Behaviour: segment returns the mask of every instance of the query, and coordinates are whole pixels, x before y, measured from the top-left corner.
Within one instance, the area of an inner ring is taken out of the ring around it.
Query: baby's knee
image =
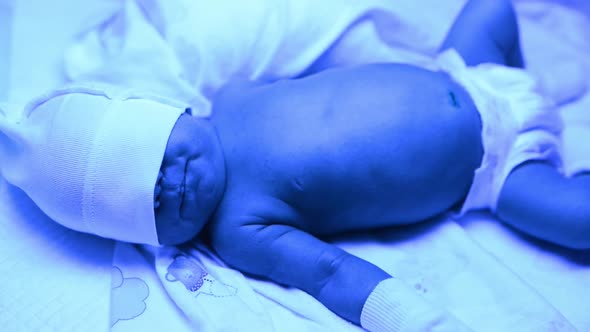
[[[496,45],[504,54],[508,65],[518,67],[522,66],[522,60],[520,59],[519,32],[518,23],[516,13],[511,1],[507,0],[499,1],[486,1],[485,7],[486,7],[489,17],[486,21],[486,28],[492,39]]]
[[[469,65],[476,65],[483,62],[493,62],[521,68],[523,63],[519,42],[519,32],[516,14],[513,6],[510,0],[471,0],[466,5],[457,20],[443,48],[454,47],[462,54]]]
[[[514,7],[511,0],[469,0],[472,2],[467,5],[469,5],[477,7],[477,12],[480,17],[482,23],[485,23],[490,28],[502,28],[502,25],[516,23],[516,16]]]

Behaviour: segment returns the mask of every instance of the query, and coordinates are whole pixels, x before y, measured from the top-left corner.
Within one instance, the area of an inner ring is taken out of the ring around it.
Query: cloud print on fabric
[[[122,271],[117,267],[113,265],[112,272],[111,308],[111,326],[113,326],[120,320],[131,320],[143,314],[147,307],[145,301],[149,296],[149,287],[141,278],[124,278]]]

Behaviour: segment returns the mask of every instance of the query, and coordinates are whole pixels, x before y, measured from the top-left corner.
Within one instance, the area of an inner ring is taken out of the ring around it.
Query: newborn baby
[[[543,237],[553,229],[542,222],[531,227],[537,215],[522,213],[522,203],[527,204],[526,188],[515,184],[557,175],[559,118],[549,110],[534,90],[534,81],[521,70],[505,67],[522,65],[515,22],[511,10],[504,13],[505,30],[486,30],[487,38],[475,40],[460,29],[472,16],[467,5],[443,46],[452,47],[461,52],[445,51],[435,62],[436,71],[399,64],[374,64],[329,70],[307,77],[268,84],[237,80],[225,86],[213,100],[214,108],[210,119],[199,119],[185,114],[179,118],[168,142],[156,195],[156,221],[160,243],[181,243],[206,228],[211,246],[227,264],[241,271],[305,290],[338,315],[371,330],[430,328],[453,331],[463,330],[463,326],[446,313],[427,308],[398,281],[379,268],[321,240],[324,235],[411,223],[427,219],[455,208],[464,211],[481,208],[496,210],[520,228]],[[487,63],[473,68],[467,67],[463,59],[469,64]]]
[[[534,80],[518,67],[522,66],[516,22],[509,2],[472,0],[466,5],[445,40],[442,53],[425,69],[399,64],[372,64],[330,69],[330,52],[313,63],[314,75],[269,84],[235,80],[214,94],[212,115],[209,119],[190,116],[180,104],[123,89],[81,88],[59,90],[32,103],[18,119],[0,119],[0,147],[3,175],[26,192],[52,219],[74,229],[128,242],[173,245],[190,240],[201,232],[225,263],[241,271],[305,290],[338,315],[369,330],[464,330],[459,321],[427,303],[404,284],[377,267],[321,240],[326,235],[418,222],[450,210],[490,209],[511,225],[540,238],[575,248],[589,247],[587,212],[579,206],[587,190],[588,175],[564,179],[559,168],[559,119],[534,91]],[[147,78],[128,76],[134,84]]]
[[[155,220],[172,220],[163,216],[177,212],[179,220],[198,220],[202,222],[175,229],[158,226],[161,230],[177,232],[179,241],[187,240],[203,226],[208,214],[216,208],[209,225],[212,246],[229,265],[237,269],[305,290],[338,314],[358,324],[364,303],[376,286],[391,277],[379,268],[315,237],[329,234],[403,224],[423,220],[446,211],[465,199],[475,171],[482,161],[481,125],[476,107],[466,91],[445,74],[405,65],[377,64],[343,69],[335,69],[297,80],[287,80],[268,85],[248,82],[235,82],[225,87],[216,97],[210,122],[185,115],[181,116],[172,133],[163,165]],[[163,237],[174,235],[160,232]]]

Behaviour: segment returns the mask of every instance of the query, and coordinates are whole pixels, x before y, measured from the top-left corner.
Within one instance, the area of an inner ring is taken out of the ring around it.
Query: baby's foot
[[[167,245],[177,244],[190,240],[200,232],[221,199],[225,184],[225,170],[223,156],[220,144],[215,131],[209,121],[183,114],[176,123],[169,138],[154,193],[154,204],[158,237],[159,243]]]

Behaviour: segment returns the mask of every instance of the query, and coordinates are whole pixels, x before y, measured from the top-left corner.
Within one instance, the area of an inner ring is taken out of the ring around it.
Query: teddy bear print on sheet
[[[249,330],[265,332],[274,331],[272,318],[260,301],[259,297],[243,274],[226,266],[205,246],[197,241],[181,247],[159,247],[155,252],[155,262],[156,272],[169,298],[176,304],[176,308],[183,313],[191,327],[199,331],[242,331],[245,326],[250,326]]]
[[[180,282],[185,286],[188,291],[195,293],[195,298],[201,294],[216,297],[224,297],[236,295],[237,289],[232,286],[224,284],[212,278],[197,262],[182,254],[178,254],[174,258],[172,262],[167,268],[166,279],[169,282]]]

